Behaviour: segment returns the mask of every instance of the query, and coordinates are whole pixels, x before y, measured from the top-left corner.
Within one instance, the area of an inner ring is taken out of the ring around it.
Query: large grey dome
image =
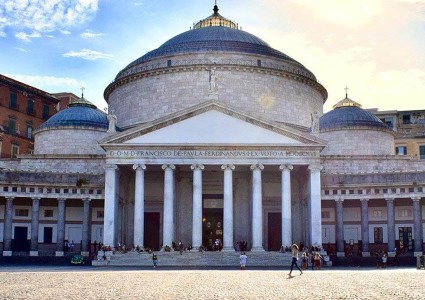
[[[134,66],[162,56],[169,56],[179,54],[216,51],[233,52],[252,54],[256,54],[278,58],[294,63],[302,67],[307,74],[310,79],[316,80],[315,76],[300,63],[283,53],[270,47],[265,41],[247,32],[233,28],[221,26],[211,26],[209,27],[204,27],[187,31],[172,38],[156,49],[149,52],[131,63],[118,74],[116,79],[129,75],[126,70]]]

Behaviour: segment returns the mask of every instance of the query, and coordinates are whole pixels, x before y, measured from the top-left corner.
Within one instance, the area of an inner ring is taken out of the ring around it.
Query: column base
[[[81,251],[81,256],[86,257],[90,256],[90,252],[86,251]]]
[[[251,250],[251,252],[264,252],[265,251],[263,247],[252,247]]]
[[[396,253],[397,252],[388,252],[388,257],[395,257]]]
[[[362,252],[362,257],[370,257],[371,256],[370,252]]]
[[[232,247],[223,247],[222,250],[222,252],[235,252],[235,249]]]
[[[64,256],[64,252],[62,251],[56,251],[55,254],[55,256],[59,257],[63,257]]]
[[[415,258],[417,256],[422,256],[423,254],[423,252],[419,251],[421,252],[416,252],[415,250],[414,254]]]
[[[3,251],[3,256],[12,256],[12,251]]]
[[[38,256],[38,251],[30,251],[29,254],[31,256]]]
[[[337,252],[337,257],[345,257],[345,252]]]

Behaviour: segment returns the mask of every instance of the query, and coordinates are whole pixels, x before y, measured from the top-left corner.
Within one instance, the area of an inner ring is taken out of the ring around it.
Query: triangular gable
[[[104,145],[111,144],[126,144],[130,145],[134,144],[157,145],[173,144],[234,145],[301,145],[305,144],[317,146],[324,146],[323,141],[311,135],[299,131],[291,127],[263,121],[256,117],[249,116],[231,109],[226,106],[213,102],[198,105],[186,110],[157,120],[148,124],[138,126],[117,134],[108,138],[100,143]]]

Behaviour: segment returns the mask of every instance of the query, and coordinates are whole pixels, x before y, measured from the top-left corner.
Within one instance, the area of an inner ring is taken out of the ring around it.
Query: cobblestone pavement
[[[305,271],[302,276],[295,270],[289,278],[287,270],[160,270],[143,270],[76,268],[0,267],[0,299],[137,299],[292,299],[425,299],[425,271],[413,269],[337,269],[317,271]]]

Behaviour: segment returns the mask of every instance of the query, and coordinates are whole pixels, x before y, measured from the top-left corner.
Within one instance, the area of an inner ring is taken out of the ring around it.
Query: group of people
[[[247,248],[248,246],[246,245],[248,245],[247,241],[237,241],[236,244],[236,251],[240,252],[240,251],[244,252],[248,250]]]
[[[310,263],[311,269],[312,270],[314,270],[314,268],[317,270],[321,270],[322,260],[323,259],[319,252],[311,252],[309,253],[307,249],[304,249],[303,253],[302,254],[302,263],[301,268],[304,270],[308,269]]]
[[[376,264],[377,268],[386,268],[387,266],[388,255],[385,251],[381,253],[377,252],[376,251],[375,256]]]
[[[66,239],[64,242],[64,252],[73,252],[74,250],[74,241],[68,242]]]

